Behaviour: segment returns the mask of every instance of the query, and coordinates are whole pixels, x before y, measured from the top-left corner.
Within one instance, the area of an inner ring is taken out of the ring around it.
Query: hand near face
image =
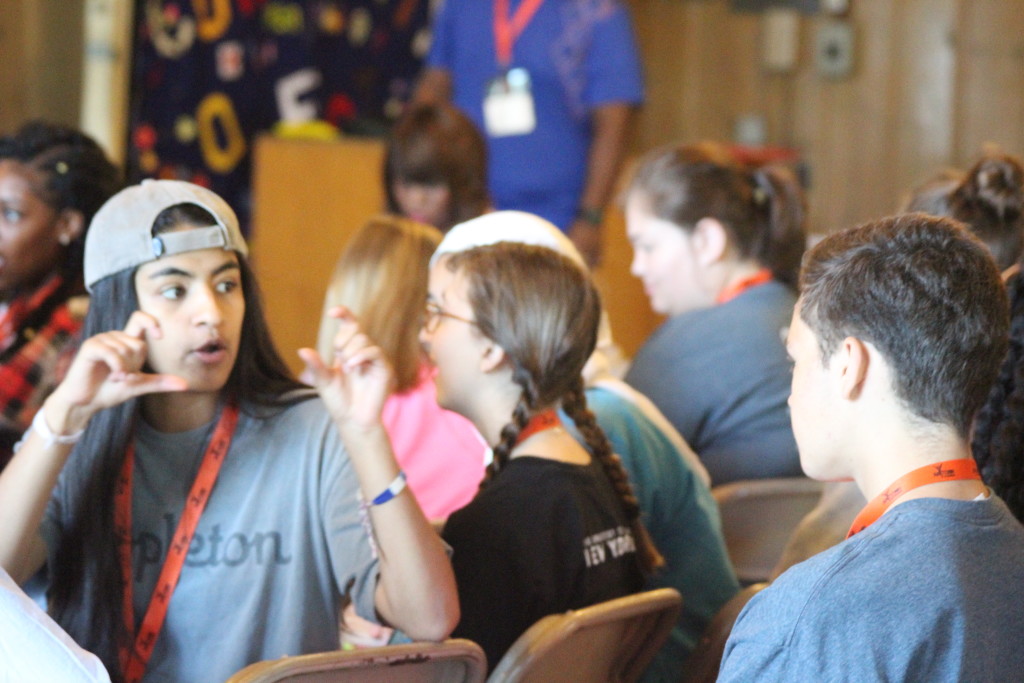
[[[142,372],[148,353],[147,339],[161,338],[162,331],[157,320],[148,314],[136,311],[130,318],[125,328],[95,335],[84,342],[62,382],[49,402],[59,411],[49,410],[47,414],[52,419],[77,430],[83,427],[96,412],[119,404],[132,398],[151,393],[187,390],[188,386],[184,379],[173,375]]]
[[[342,427],[369,428],[379,423],[381,410],[391,388],[392,370],[382,351],[361,331],[354,315],[345,307],[337,307],[328,313],[340,322],[333,344],[334,356],[328,365],[313,348],[299,349],[299,354],[306,365],[306,374],[322,398],[335,421]]]

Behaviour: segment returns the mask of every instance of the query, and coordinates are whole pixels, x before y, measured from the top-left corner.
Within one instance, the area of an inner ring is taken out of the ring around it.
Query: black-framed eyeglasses
[[[427,301],[425,307],[423,323],[423,327],[427,333],[431,333],[435,332],[442,317],[453,319],[472,325],[477,325],[476,321],[462,317],[444,310],[440,305],[433,301]]]

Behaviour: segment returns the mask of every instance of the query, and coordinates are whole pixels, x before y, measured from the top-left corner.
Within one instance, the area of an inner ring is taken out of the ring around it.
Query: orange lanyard
[[[148,606],[131,650],[124,646],[120,653],[120,662],[125,681],[135,683],[143,676],[166,617],[172,593],[175,589],[195,531],[229,448],[238,418],[238,406],[232,402],[225,406],[206,451],[198,473],[192,486]],[[118,540],[118,550],[125,587],[123,614],[129,635],[134,632],[133,579],[131,551],[131,497],[134,462],[134,443],[129,443],[115,493],[115,529]]]
[[[935,463],[916,469],[906,474],[869,502],[856,517],[847,535],[849,538],[877,521],[896,500],[911,490],[926,485],[939,482],[963,480],[981,480],[976,462],[971,458],[967,458]]]
[[[524,441],[535,434],[542,431],[560,426],[561,421],[556,411],[552,409],[548,409],[532,416],[520,433],[516,440],[514,445],[517,446]]]
[[[512,60],[512,51],[514,42],[521,34],[542,4],[544,0],[524,0],[510,19],[509,0],[495,0],[494,9],[494,29],[496,52],[499,65],[503,68],[507,68]]]
[[[750,289],[768,282],[772,280],[773,276],[770,269],[764,268],[747,277],[735,282],[720,293],[716,300],[717,304],[725,303],[737,297],[744,292]]]

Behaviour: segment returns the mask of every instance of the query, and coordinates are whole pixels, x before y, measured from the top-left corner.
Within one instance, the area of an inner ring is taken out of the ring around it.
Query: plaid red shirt
[[[0,469],[10,459],[12,446],[28,427],[37,410],[63,377],[77,349],[81,329],[88,303],[88,297],[70,295],[60,275],[53,275],[34,291],[10,301],[0,318]]]

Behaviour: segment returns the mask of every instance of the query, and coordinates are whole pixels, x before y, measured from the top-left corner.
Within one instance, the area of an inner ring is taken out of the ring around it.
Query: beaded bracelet
[[[48,448],[56,444],[65,445],[72,445],[78,442],[84,433],[84,429],[68,435],[60,435],[53,432],[47,423],[45,418],[44,409],[41,407],[36,413],[29,428],[23,436],[15,445],[13,451],[17,452],[27,437],[28,431],[35,430],[44,441],[44,445]]]

